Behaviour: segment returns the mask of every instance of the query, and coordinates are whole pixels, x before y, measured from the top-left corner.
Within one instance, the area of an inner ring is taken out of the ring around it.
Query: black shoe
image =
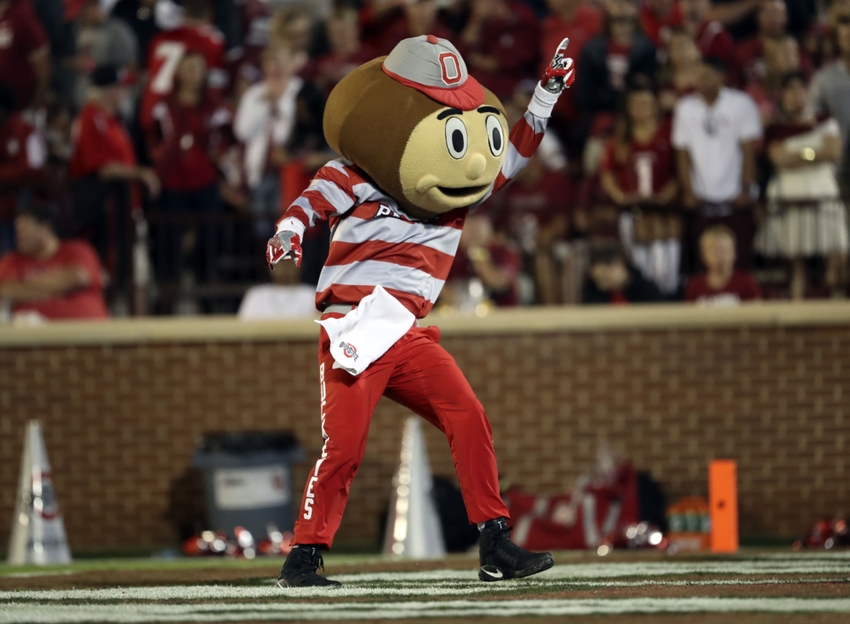
[[[317,587],[322,586],[333,587],[342,586],[339,582],[331,580],[316,573],[319,568],[324,569],[323,560],[319,548],[311,546],[297,546],[292,549],[283,566],[276,584],[279,587]]]
[[[537,553],[529,552],[510,541],[510,529],[504,517],[486,522],[480,533],[479,553],[481,566],[478,576],[480,580],[488,582],[525,577],[541,572],[550,568],[554,565],[554,561],[550,553]]]

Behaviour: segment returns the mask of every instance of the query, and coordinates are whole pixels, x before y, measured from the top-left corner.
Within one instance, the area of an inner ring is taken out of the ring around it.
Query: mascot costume
[[[523,577],[546,570],[554,564],[550,553],[531,553],[510,542],[509,514],[500,496],[491,429],[484,410],[453,358],[439,344],[439,329],[420,327],[417,321],[427,315],[437,299],[454,260],[466,214],[511,180],[536,150],[560,92],[574,81],[573,60],[565,57],[566,39],[559,47],[524,116],[509,133],[504,108],[498,99],[471,76],[457,49],[449,41],[430,35],[402,40],[389,55],[364,64],[345,77],[331,93],[324,113],[324,132],[329,145],[343,157],[321,167],[305,192],[287,209],[266,249],[269,266],[288,258],[300,265],[302,233],[321,219],[329,219],[332,231],[330,250],[317,287],[317,308],[322,311],[319,362],[323,451],[308,479],[294,531],[294,546],[281,571],[278,586],[335,586],[340,584],[316,573],[323,564],[321,551],[330,548],[342,517],[352,481],[363,457],[371,416],[381,395],[389,397],[438,427],[447,436],[469,519],[481,529],[479,579],[489,581]]]

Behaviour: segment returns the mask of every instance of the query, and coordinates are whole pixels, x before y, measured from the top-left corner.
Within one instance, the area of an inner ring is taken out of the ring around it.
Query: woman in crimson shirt
[[[204,55],[199,51],[189,50],[182,58],[175,72],[173,91],[152,108],[153,123],[147,135],[149,151],[156,171],[162,181],[163,188],[161,206],[164,212],[173,215],[198,215],[221,212],[222,208],[219,186],[218,161],[227,146],[232,142],[229,137],[232,115],[230,110],[217,102],[207,91],[206,82],[207,66]],[[182,241],[186,224],[175,223],[169,224],[162,223],[157,228],[154,253],[158,275],[167,282],[176,282],[181,274],[182,264]],[[200,227],[200,237],[203,273],[200,277],[207,280],[216,277],[218,226],[208,223]]]
[[[671,144],[669,122],[661,119],[658,101],[648,81],[636,81],[626,95],[624,114],[619,118],[616,136],[609,141],[600,164],[600,179],[602,188],[611,200],[623,210],[620,219],[620,230],[624,245],[630,250],[632,262],[668,296],[678,290],[680,252],[681,218],[674,204],[678,194],[678,186],[674,168],[674,150]]]

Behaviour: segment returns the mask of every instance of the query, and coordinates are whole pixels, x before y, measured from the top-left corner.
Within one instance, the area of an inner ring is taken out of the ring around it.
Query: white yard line
[[[201,621],[218,622],[238,620],[276,620],[280,621],[330,619],[335,620],[384,619],[446,617],[491,617],[655,613],[850,613],[850,599],[736,598],[640,598],[623,600],[506,600],[479,602],[463,600],[441,602],[351,603],[310,604],[278,602],[274,603],[217,605],[135,605],[131,608],[125,605],[39,605],[15,603],[5,604],[0,612],[0,622],[38,622],[48,624],[86,622],[182,622]]]
[[[850,574],[850,562],[826,560],[780,561],[732,561],[715,562],[624,562],[590,563],[558,565],[536,576],[537,579],[581,579],[654,576],[692,574],[764,575],[775,574]],[[335,575],[334,578],[342,582],[436,581],[445,580],[455,581],[475,580],[477,572],[473,570],[434,570],[413,572],[387,572]]]
[[[292,588],[280,589],[275,587],[204,585],[182,586],[160,586],[75,590],[24,590],[0,592],[0,603],[29,601],[36,602],[68,601],[91,602],[114,601],[212,601],[325,597],[420,596],[465,596],[495,594],[523,589],[527,590],[552,591],[569,588],[608,589],[645,587],[734,586],[766,586],[832,583],[850,583],[849,577],[822,578],[723,579],[612,581],[562,580],[555,581],[531,580],[488,584],[480,582],[439,582],[413,583],[406,581],[378,586],[352,584],[331,590],[320,588]]]

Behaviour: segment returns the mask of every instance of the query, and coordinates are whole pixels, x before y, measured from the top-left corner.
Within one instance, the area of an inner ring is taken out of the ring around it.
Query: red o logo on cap
[[[461,79],[460,63],[457,55],[452,52],[444,52],[439,55],[439,62],[441,67],[442,79],[447,85],[453,85],[459,83]]]

